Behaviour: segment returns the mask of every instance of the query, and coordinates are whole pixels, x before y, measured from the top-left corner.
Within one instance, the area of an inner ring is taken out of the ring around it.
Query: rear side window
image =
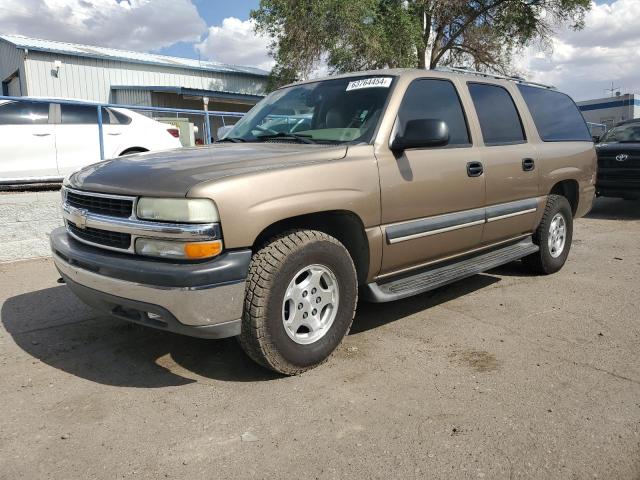
[[[485,145],[505,145],[525,142],[525,136],[518,112],[511,96],[507,90],[500,86],[476,83],[468,83],[469,89],[479,120]]]
[[[126,125],[131,123],[131,119],[125,115],[112,109],[103,107],[102,112],[103,124],[108,125]]]
[[[49,103],[41,103],[17,101],[0,105],[0,125],[26,125],[47,124],[49,115]]]
[[[409,120],[420,119],[437,119],[445,121],[448,125],[450,136],[449,146],[470,146],[470,140],[466,121],[462,106],[454,85],[448,80],[424,79],[414,81],[408,88],[403,99],[398,115],[398,120],[403,128]]]
[[[73,124],[77,125],[82,124],[97,124],[97,107],[86,105],[62,104],[60,105],[61,111],[61,124]]]
[[[577,106],[570,97],[557,91],[525,85],[517,85],[530,111],[541,139],[546,142],[567,141],[586,141],[593,142],[585,121]]]

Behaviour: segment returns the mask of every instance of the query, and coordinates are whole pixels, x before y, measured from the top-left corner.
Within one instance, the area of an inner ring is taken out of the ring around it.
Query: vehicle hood
[[[288,168],[299,165],[342,159],[346,154],[348,148],[344,145],[320,145],[269,143],[257,143],[235,144],[224,143],[205,147],[195,147],[132,155],[104,161],[84,168],[71,176],[67,182],[70,187],[93,192],[133,195],[166,196],[170,197],[185,196],[191,188],[200,183],[280,168]]]
[[[632,153],[636,154],[640,153],[640,142],[628,143],[621,143],[614,142],[610,143],[601,143],[596,145],[596,151],[603,154],[622,153]]]

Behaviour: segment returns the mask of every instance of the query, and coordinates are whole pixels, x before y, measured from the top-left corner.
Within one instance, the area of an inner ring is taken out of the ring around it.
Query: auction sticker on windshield
[[[367,88],[389,88],[392,82],[392,77],[373,77],[371,78],[366,78],[349,82],[349,83],[345,91],[349,91]]]

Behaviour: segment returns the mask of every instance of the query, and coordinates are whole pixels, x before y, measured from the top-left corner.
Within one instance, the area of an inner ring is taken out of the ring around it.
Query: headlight
[[[135,250],[137,254],[148,256],[172,259],[194,260],[210,258],[217,256],[222,252],[223,246],[222,241],[218,240],[205,242],[187,242],[162,240],[147,238],[138,238],[135,243]]]
[[[197,199],[159,198],[143,197],[138,200],[136,214],[141,219],[174,222],[199,223],[214,223],[219,221],[219,217],[217,209],[213,201],[206,199]]]

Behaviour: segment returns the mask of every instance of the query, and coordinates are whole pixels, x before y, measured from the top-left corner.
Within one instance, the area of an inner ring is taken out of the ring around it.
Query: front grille
[[[598,164],[599,168],[640,168],[640,156],[636,154],[629,154],[626,160],[621,162],[616,160],[616,156],[620,153],[616,152],[610,153],[609,152],[605,153],[600,152],[598,155]]]
[[[129,199],[123,199],[111,198],[79,193],[72,191],[66,191],[66,203],[71,206],[76,208],[85,209],[92,213],[106,215],[123,218],[128,218],[132,215],[133,201]]]
[[[640,181],[640,170],[632,171],[614,171],[600,170],[598,173],[598,178],[604,180],[610,180],[633,181]]]
[[[131,235],[129,234],[109,231],[91,228],[87,228],[81,229],[71,222],[67,222],[67,227],[70,232],[77,237],[83,240],[100,245],[126,250],[130,247],[131,241]]]

